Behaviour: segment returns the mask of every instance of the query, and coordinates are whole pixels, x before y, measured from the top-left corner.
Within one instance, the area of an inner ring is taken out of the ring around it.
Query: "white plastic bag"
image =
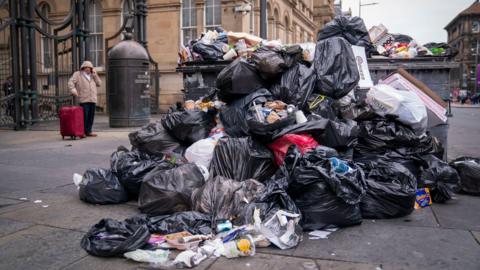
[[[186,150],[185,154],[185,158],[190,162],[200,165],[204,166],[208,169],[210,162],[212,158],[214,149],[217,142],[216,140],[210,138],[206,138],[198,141],[194,143],[188,148]]]
[[[417,135],[421,135],[425,133],[427,126],[427,122],[428,120],[426,107],[419,97],[414,93],[406,91],[398,90],[388,85],[383,84],[379,84],[369,90],[366,101],[378,115],[384,116],[387,115],[393,115],[397,116],[400,122],[410,126],[415,131]]]
[[[127,252],[123,255],[127,258],[138,262],[142,262],[156,264],[161,264],[167,262],[169,259],[169,251],[160,249],[154,250],[146,250],[138,249],[134,251]]]

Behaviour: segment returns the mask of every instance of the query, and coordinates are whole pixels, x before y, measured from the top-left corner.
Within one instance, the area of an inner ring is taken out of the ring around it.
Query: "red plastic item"
[[[84,115],[83,108],[79,106],[66,106],[61,108],[59,113],[60,123],[60,132],[63,140],[65,136],[70,136],[72,140],[77,138],[76,137],[84,137]]]
[[[301,153],[303,154],[307,151],[318,146],[319,146],[318,142],[313,139],[310,135],[302,134],[287,134],[275,140],[275,141],[267,146],[274,152],[275,161],[279,166],[283,164],[287,152],[289,147],[294,144],[298,147]]]

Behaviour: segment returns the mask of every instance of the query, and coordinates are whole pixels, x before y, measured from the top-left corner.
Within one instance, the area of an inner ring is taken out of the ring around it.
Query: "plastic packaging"
[[[268,145],[269,149],[273,151],[275,158],[276,164],[280,166],[284,163],[284,159],[288,150],[291,145],[296,145],[302,154],[309,150],[318,146],[319,145],[310,135],[294,134],[286,134],[279,138],[275,140],[275,141]]]
[[[208,168],[210,164],[213,154],[214,149],[217,143],[217,141],[210,138],[206,138],[198,141],[192,144],[185,152],[185,158],[190,162],[194,163],[199,164]]]
[[[377,114],[382,116],[389,115],[393,115],[398,117],[398,121],[410,126],[419,135],[420,135],[426,132],[428,121],[427,111],[424,104],[416,94],[411,92],[398,90],[388,85],[380,84],[375,86],[368,92],[366,101],[374,110]]]
[[[255,245],[253,240],[251,236],[250,235],[247,235],[243,236],[239,239],[230,241],[226,243],[224,243],[224,256],[228,258],[232,258],[250,256],[254,256],[255,254]]]
[[[420,188],[422,189],[418,189],[416,195],[415,204],[414,208],[417,209],[427,207],[431,205],[432,204],[432,200],[430,194],[430,192],[428,188]]]
[[[300,218],[300,214],[289,213],[282,210],[279,210],[269,219],[264,222],[261,226],[261,232],[268,240],[281,249],[287,249],[292,248],[298,245],[302,238],[302,230],[299,224]]]
[[[146,263],[157,264],[166,263],[169,259],[169,250],[164,250],[160,249],[154,250],[146,250],[138,249],[133,251],[127,252],[123,256],[127,258],[133,260],[137,262],[142,262]]]

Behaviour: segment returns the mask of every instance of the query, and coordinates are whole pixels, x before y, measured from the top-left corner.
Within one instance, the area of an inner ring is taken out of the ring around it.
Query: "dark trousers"
[[[80,105],[83,109],[84,113],[84,128],[85,134],[89,134],[92,133],[92,128],[94,120],[95,111],[96,105],[97,104],[89,102],[87,103],[80,103]]]

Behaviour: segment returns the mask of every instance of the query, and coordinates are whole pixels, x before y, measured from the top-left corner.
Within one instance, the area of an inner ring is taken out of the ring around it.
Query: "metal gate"
[[[91,50],[88,40],[96,38],[93,34],[94,26],[89,23],[89,9],[94,7],[90,6],[91,0],[64,0],[69,2],[69,13],[62,19],[53,20],[48,17],[49,11],[47,5],[38,5],[36,0],[0,0],[0,127],[11,127],[17,129],[21,129],[42,121],[57,120],[60,107],[67,105],[74,104],[75,100],[70,94],[67,85],[68,79],[84,60],[91,60],[89,54]],[[131,20],[136,33],[135,39],[146,46],[146,0],[132,0]],[[151,60],[152,113],[158,111],[159,74],[157,62]],[[107,57],[103,55],[94,57]]]

